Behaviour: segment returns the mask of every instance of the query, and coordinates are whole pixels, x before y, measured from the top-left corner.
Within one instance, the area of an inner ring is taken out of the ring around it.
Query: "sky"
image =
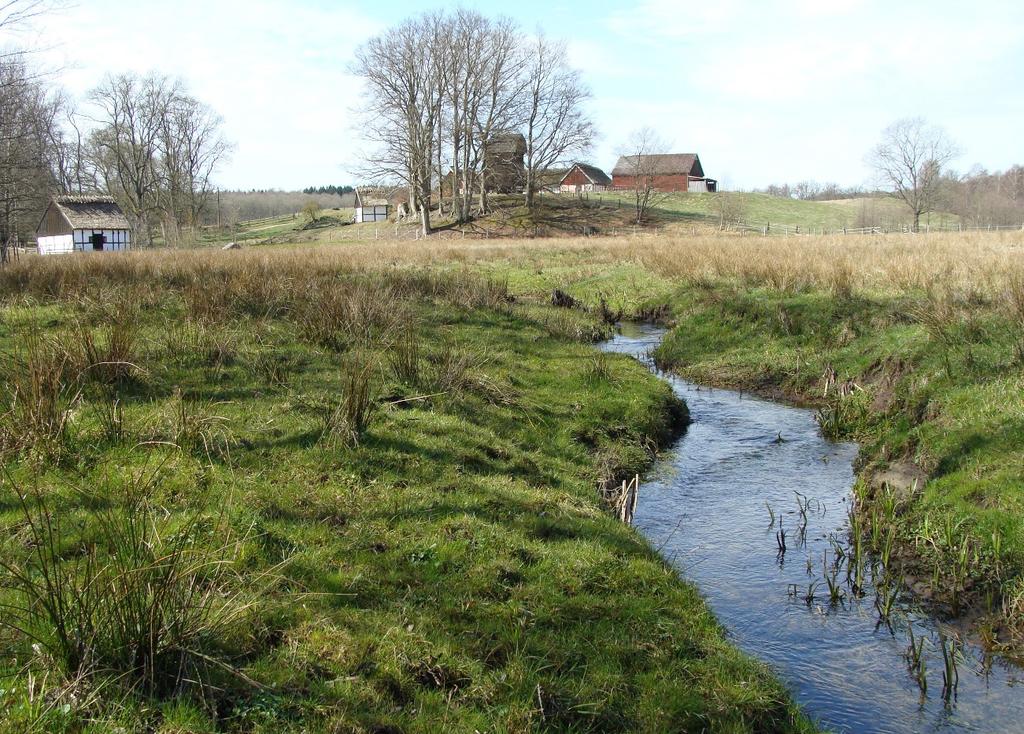
[[[833,181],[849,187],[873,183],[865,158],[886,126],[902,117],[921,116],[945,129],[962,151],[954,166],[963,172],[977,165],[996,171],[1024,161],[1024,7],[1022,0],[700,0],[571,0],[526,0],[504,3],[466,1],[461,5],[491,15],[510,14],[528,31],[566,40],[571,60],[593,93],[589,106],[600,136],[583,158],[610,171],[631,130],[650,126],[673,152],[698,152],[706,173],[734,190],[802,180]],[[356,112],[365,101],[359,80],[347,73],[355,50],[362,42],[408,16],[453,4],[391,0],[387,3],[346,0],[70,0],[69,6],[38,21],[30,40],[45,65],[58,71],[54,80],[80,99],[108,73],[157,71],[178,78],[223,116],[225,132],[236,148],[216,179],[227,189],[297,189],[309,186],[354,183],[361,145]]]

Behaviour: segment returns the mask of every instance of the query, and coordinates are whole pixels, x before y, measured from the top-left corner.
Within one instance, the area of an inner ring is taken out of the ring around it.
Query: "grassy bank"
[[[521,290],[538,294],[555,284],[592,305],[604,297],[629,312],[661,315],[675,326],[657,356],[661,364],[697,381],[757,391],[816,405],[826,434],[861,442],[862,511],[876,545],[896,544],[891,570],[921,597],[945,608],[952,616],[967,617],[990,644],[1020,651],[1024,619],[1024,453],[1024,244],[1017,233],[1004,235],[775,239],[727,237],[652,238],[553,248],[546,252],[480,265],[505,274]]]
[[[597,488],[644,469],[654,448],[674,435],[685,414],[666,386],[625,357],[598,354],[580,342],[606,329],[589,315],[514,302],[502,280],[477,277],[454,258],[411,247],[407,252],[358,250],[105,256],[25,261],[0,272],[0,346],[5,357],[1,443],[5,468],[0,501],[3,542],[0,714],[4,730],[213,732],[646,731],[786,731],[807,729],[770,673],[732,649],[697,595],[629,528],[612,519]]]

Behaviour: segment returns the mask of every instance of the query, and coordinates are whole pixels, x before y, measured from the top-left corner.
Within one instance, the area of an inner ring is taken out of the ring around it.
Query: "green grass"
[[[34,358],[20,350],[29,331],[72,359],[64,378],[81,389],[56,455],[28,439],[5,446],[7,476],[0,493],[5,558],[33,570],[14,487],[42,498],[62,522],[51,564],[84,574],[83,557],[103,565],[112,536],[100,520],[135,506],[131,487],[143,486],[159,537],[218,556],[227,572],[189,576],[187,584],[241,603],[240,621],[207,639],[184,679],[172,667],[160,686],[141,686],[131,662],[98,660],[75,671],[9,628],[0,628],[0,714],[4,730],[208,732],[809,731],[770,672],[733,649],[700,598],[632,529],[615,521],[599,501],[598,481],[640,472],[675,430],[680,408],[666,385],[624,356],[608,356],[595,365],[593,348],[563,336],[589,337],[602,328],[584,314],[504,303],[499,289],[462,276],[396,271],[358,275],[270,264],[263,271],[227,253],[202,268],[181,263],[134,272],[118,259],[88,261],[89,275],[46,284],[30,267],[2,284],[9,303],[0,322],[0,352]],[[137,338],[127,347],[134,369],[93,379],[78,369],[74,332],[82,322],[106,345],[104,322],[125,312]],[[352,370],[370,375],[372,403],[365,427],[347,422],[338,442],[328,415],[353,392]],[[114,398],[123,410],[117,422],[108,419]],[[19,603],[14,590],[4,590],[0,602]]]
[[[662,223],[697,224],[718,224],[720,215],[715,196],[725,196],[731,201],[728,218],[762,226],[779,226],[798,227],[807,231],[877,226],[896,227],[909,223],[911,219],[904,206],[895,199],[876,197],[831,201],[809,201],[770,196],[766,194],[742,192],[724,192],[720,195],[701,193],[676,193],[659,196],[653,212]],[[593,200],[629,207],[631,203],[629,192],[610,192],[592,196]],[[943,214],[932,214],[928,220],[933,223],[947,222],[949,217]]]
[[[781,279],[747,277],[742,284],[729,277],[698,274],[674,281],[634,259],[613,259],[611,249],[561,249],[556,246],[477,265],[493,276],[507,278],[513,290],[540,298],[556,287],[593,306],[603,297],[637,315],[667,304],[667,320],[674,327],[657,355],[661,365],[698,382],[750,390],[820,408],[823,428],[831,435],[861,443],[859,492],[868,526],[873,521],[894,523],[900,546],[899,561],[906,574],[930,587],[930,595],[951,614],[969,613],[976,627],[994,644],[1019,651],[1024,635],[1020,615],[1024,608],[1024,452],[1024,332],[1013,284],[954,286],[937,277],[929,292],[890,285],[860,286],[855,272],[831,282],[816,277]],[[893,485],[900,506],[896,518],[884,518],[876,506],[886,498],[879,484],[885,479]],[[825,396],[826,372],[834,369],[838,381]],[[837,389],[849,381],[853,393],[841,397]],[[745,251],[750,258],[758,258],[756,242]]]

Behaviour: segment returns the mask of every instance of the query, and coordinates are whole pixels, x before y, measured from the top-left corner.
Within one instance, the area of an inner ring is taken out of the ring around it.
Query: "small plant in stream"
[[[876,594],[875,603],[876,608],[879,614],[879,621],[886,624],[887,626],[891,624],[891,619],[898,597],[899,590],[897,584],[888,579],[885,579],[875,587]]]
[[[925,637],[915,637],[913,625],[911,622],[908,626],[909,643],[904,655],[908,665],[908,669],[918,686],[922,697],[927,696],[927,667],[924,652]]]
[[[959,646],[955,638],[951,639],[940,633],[940,648],[943,659],[943,684],[942,699],[948,703],[955,698],[959,681],[958,667],[960,656]]]
[[[808,607],[812,606],[816,598],[816,593],[819,586],[819,581],[814,581],[809,583],[805,593],[804,592],[803,600]]]
[[[823,559],[823,568],[825,581],[829,592],[829,601],[832,606],[836,606],[844,600],[845,596],[842,586],[838,579],[839,569],[839,565],[835,562],[830,566],[827,559],[827,551]]]

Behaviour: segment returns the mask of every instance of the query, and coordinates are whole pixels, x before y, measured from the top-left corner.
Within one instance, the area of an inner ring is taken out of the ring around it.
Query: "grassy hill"
[[[805,201],[744,192],[728,192],[720,195],[700,193],[673,193],[660,196],[652,207],[647,228],[671,232],[720,227],[722,196],[726,202],[726,221],[740,221],[760,226],[788,227],[811,231],[877,226],[891,228],[909,224],[910,217],[904,206],[894,199],[871,197],[831,201]],[[582,199],[569,195],[546,195],[539,197],[537,209],[531,213],[525,207],[520,196],[493,196],[491,213],[468,224],[456,224],[435,215],[432,222],[439,231],[470,238],[601,235],[628,234],[634,230],[634,204],[629,191],[592,194]],[[414,238],[417,225],[413,220],[403,224],[352,224],[352,209],[324,210],[317,222],[311,222],[297,214],[242,223],[229,230],[209,234],[201,244],[220,245],[230,242],[253,245],[274,244],[323,243],[372,240],[378,238]],[[924,223],[939,224],[955,221],[951,215],[938,213],[925,218]]]

